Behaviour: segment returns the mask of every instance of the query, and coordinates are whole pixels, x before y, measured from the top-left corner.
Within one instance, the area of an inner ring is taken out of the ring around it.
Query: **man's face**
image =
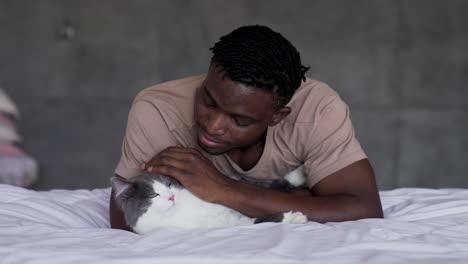
[[[275,111],[273,107],[273,97],[270,92],[257,89],[230,80],[224,73],[219,66],[212,65],[202,86],[198,88],[195,101],[195,118],[198,125],[198,144],[207,152],[214,155],[228,152],[234,149],[247,149],[263,140],[263,136],[268,126],[272,121],[272,117]]]

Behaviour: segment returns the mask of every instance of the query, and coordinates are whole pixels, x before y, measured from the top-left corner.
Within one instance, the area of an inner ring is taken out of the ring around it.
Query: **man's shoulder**
[[[335,91],[326,83],[319,80],[308,78],[306,78],[305,81],[302,82],[300,86],[297,90],[296,93],[304,90],[317,92],[318,93],[330,93]]]
[[[331,88],[328,84],[317,80],[307,78],[297,90],[288,104],[291,109],[291,113],[288,117],[288,121],[291,123],[313,123],[317,122],[320,116],[331,103],[337,102],[342,102],[336,91]]]
[[[206,75],[199,75],[175,80],[169,81],[150,86],[140,91],[135,98],[135,101],[142,100],[150,101],[153,100],[163,100],[167,99],[174,100],[186,98],[185,96],[179,96],[180,94],[185,95],[191,91],[196,89],[204,80]]]
[[[196,90],[205,79],[205,74],[171,81],[170,81],[151,86],[140,91],[134,99],[133,104],[137,104],[142,102],[151,104],[161,115],[168,126],[171,130],[183,127],[190,127],[193,123],[193,108]]]
[[[327,132],[332,127],[343,121],[347,115],[347,107],[346,103],[342,101],[338,93],[325,83],[315,80],[307,79],[296,92],[288,105],[291,109],[291,113],[281,122],[271,130],[275,130],[273,137],[277,138],[275,142],[285,142],[287,147],[296,155],[301,156],[305,155],[306,148],[319,143],[318,136]],[[317,135],[317,140],[315,140],[315,135]],[[314,137],[310,137],[313,133]]]

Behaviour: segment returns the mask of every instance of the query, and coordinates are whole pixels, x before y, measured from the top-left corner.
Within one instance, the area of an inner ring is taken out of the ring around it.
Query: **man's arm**
[[[221,174],[201,153],[194,149],[173,147],[167,149],[156,156],[147,164],[146,168],[154,172],[169,175],[177,179],[190,191],[201,199],[210,202],[218,203],[234,209],[250,217],[266,216],[289,211],[299,211],[308,216],[309,220],[320,222],[343,221],[365,218],[379,218],[383,216],[381,205],[372,169],[367,159],[356,162],[330,175],[318,183],[312,188],[313,196],[302,196],[285,193],[263,188],[233,180]]]
[[[312,189],[313,196],[300,196],[283,193],[239,182],[233,183],[232,187],[228,188],[224,195],[219,202],[252,217],[255,217],[290,211],[299,211],[308,216],[309,220],[319,222],[332,222],[353,220],[365,218],[382,218],[383,216],[380,200],[376,186],[372,169],[367,159],[365,159],[354,163],[327,177],[315,185]]]
[[[124,230],[131,231],[131,228],[127,225],[123,212],[119,206],[117,204],[115,197],[115,192],[113,188],[112,188],[111,192],[109,209],[110,217],[110,224],[111,228]]]

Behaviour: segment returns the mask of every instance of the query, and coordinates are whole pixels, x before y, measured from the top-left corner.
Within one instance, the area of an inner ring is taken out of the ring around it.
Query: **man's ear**
[[[291,113],[291,108],[287,106],[285,106],[278,110],[272,115],[272,119],[270,121],[268,125],[270,126],[274,126],[280,122],[285,118]]]

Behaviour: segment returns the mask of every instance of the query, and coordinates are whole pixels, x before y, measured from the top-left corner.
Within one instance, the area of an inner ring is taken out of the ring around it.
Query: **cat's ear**
[[[118,176],[115,176],[111,177],[111,185],[115,193],[115,197],[118,201],[120,197],[120,196],[130,190],[129,188],[133,188],[133,183],[122,177]]]

